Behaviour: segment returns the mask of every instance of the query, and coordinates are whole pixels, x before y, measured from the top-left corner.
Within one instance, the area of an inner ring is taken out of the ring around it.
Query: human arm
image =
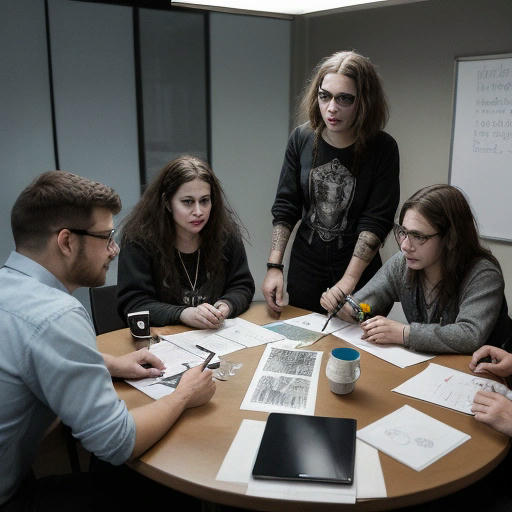
[[[394,302],[399,301],[399,293],[402,286],[403,267],[404,265],[402,253],[397,253],[388,259],[384,264],[363,288],[354,294],[353,298],[356,303],[365,303],[369,305],[371,309],[372,315],[379,315],[386,316],[393,306]],[[339,287],[336,285],[332,288],[321,296],[321,303],[325,303],[325,309],[331,312],[343,298],[344,293],[341,292]],[[338,314],[340,318],[346,321],[353,319],[353,310],[347,303]]]
[[[267,262],[275,264],[282,264],[285,252],[292,230],[302,215],[304,199],[301,183],[301,157],[306,155],[312,148],[311,143],[312,133],[306,124],[295,129],[290,136],[284,158],[274,203],[272,207],[273,222],[271,250]],[[283,300],[284,288],[284,280],[283,271],[278,268],[268,268],[262,286],[262,291],[270,313],[279,314],[285,304]]]
[[[487,372],[503,378],[512,375],[512,354],[500,348],[488,345],[486,345],[479,348],[473,355],[469,367],[474,373],[483,373]],[[479,362],[479,361],[487,357],[490,360]]]
[[[458,302],[458,310],[453,321],[428,324],[415,322],[410,323],[410,331],[406,346],[421,352],[442,353],[473,353],[488,340],[500,312],[504,294],[504,283],[500,270],[487,260],[482,259],[475,263],[461,285]]]
[[[501,394],[496,392],[479,391],[475,395],[473,404],[471,409],[474,414],[476,420],[486,424],[498,431],[512,437],[512,401]]]
[[[159,300],[155,282],[156,276],[153,266],[152,258],[149,252],[139,244],[128,242],[123,245],[119,255],[118,268],[118,282],[117,286],[118,296],[118,312],[124,319],[128,313],[147,309],[150,313],[151,325],[157,326],[174,325],[180,323],[180,316],[186,306],[171,304]]]
[[[135,441],[130,458],[133,459],[139,456],[164,436],[180,416],[185,409],[202,405],[208,402],[215,392],[216,386],[212,378],[212,371],[207,369],[203,371],[201,365],[188,370],[184,373],[175,391],[153,402],[130,411],[136,426],[136,434]]]
[[[269,308],[276,313],[281,312],[284,305],[283,299],[284,285],[284,281],[283,270],[279,268],[268,268],[262,286],[262,292]],[[282,265],[284,254],[291,232],[290,228],[282,224],[277,224],[273,227],[272,236],[272,246],[268,261],[269,263]]]
[[[337,296],[336,289],[341,290],[346,294],[351,294],[359,281],[363,272],[376,255],[382,243],[376,235],[368,231],[362,231],[359,235],[352,257],[343,276],[336,284],[322,295],[320,302],[321,306],[328,311],[333,311],[332,303],[336,303]]]
[[[143,348],[122,356],[113,356],[109,354],[102,353],[105,365],[112,377],[132,379],[155,377],[160,376],[165,368],[163,362],[146,348]],[[143,364],[150,364],[151,368],[143,368]]]
[[[24,368],[27,384],[35,396],[52,410],[72,431],[74,437],[80,441],[84,448],[101,459],[115,465],[124,463],[131,454],[135,437],[135,424],[124,403],[120,400],[112,385],[112,377],[96,347],[96,337],[86,313],[82,307],[71,310],[67,310],[57,317],[53,314],[45,329],[39,329],[29,342],[32,346],[30,356],[33,366]],[[52,306],[52,311],[57,312],[58,308]]]
[[[358,235],[352,257],[341,279],[335,284],[350,295],[356,287],[363,273],[375,256],[393,226],[394,217],[399,200],[400,193],[399,176],[399,154],[397,145],[394,139],[384,132],[380,132],[368,145],[360,157],[357,189],[355,198],[351,207],[351,215],[356,223],[354,230]]]

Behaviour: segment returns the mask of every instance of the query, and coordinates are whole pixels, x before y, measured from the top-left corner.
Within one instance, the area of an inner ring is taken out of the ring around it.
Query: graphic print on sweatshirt
[[[348,169],[336,158],[329,162],[311,170],[309,180],[309,189],[311,201],[309,210],[306,217],[313,230],[317,232],[321,239],[327,242],[333,240],[346,230],[348,219],[348,212],[352,203],[356,186],[356,177],[352,175]]]

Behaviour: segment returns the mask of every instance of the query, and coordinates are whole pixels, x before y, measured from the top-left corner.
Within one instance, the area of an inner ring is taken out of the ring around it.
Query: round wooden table
[[[217,481],[216,475],[243,419],[266,420],[267,413],[239,409],[264,349],[264,345],[246,349],[226,355],[222,358],[243,364],[238,373],[227,381],[218,381],[216,394],[209,403],[201,407],[187,410],[169,432],[155,445],[130,466],[138,472],[169,487],[211,502],[264,511],[385,510],[425,502],[456,491],[473,483],[487,474],[505,457],[509,447],[509,438],[478,422],[471,416],[392,392],[393,388],[423,370],[428,362],[401,369],[361,350],[361,375],[353,392],[345,396],[337,396],[330,391],[325,374],[325,368],[331,348],[351,345],[331,335],[323,338],[307,349],[324,352],[319,379],[315,415],[356,418],[359,429],[407,404],[445,423],[470,435],[471,439],[420,472],[414,470],[379,452],[387,490],[387,498],[360,500],[354,505],[290,501],[257,497],[245,495],[246,485]],[[127,328],[98,336],[98,347],[100,351],[116,355],[127,353],[136,347]],[[153,400],[125,382],[116,380],[115,389],[130,409]],[[432,362],[470,373],[468,366],[471,357],[465,355],[445,355],[435,357]],[[242,318],[261,325],[274,321],[268,314],[264,304],[253,304]],[[288,306],[280,317],[285,320],[308,312]],[[183,325],[154,329],[158,334],[170,334],[187,330]]]

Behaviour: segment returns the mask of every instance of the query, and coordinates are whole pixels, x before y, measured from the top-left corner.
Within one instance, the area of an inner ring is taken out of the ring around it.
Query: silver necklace
[[[200,249],[198,249],[198,253],[196,266],[195,279],[193,285],[190,276],[182,259],[181,253],[178,249],[178,255],[184,270],[187,278],[190,284],[193,293],[194,292],[197,284],[200,255]]]
[[[436,301],[439,292],[438,289],[439,282],[433,285],[428,281],[426,277],[423,277],[423,292],[425,305],[427,309],[430,309]]]

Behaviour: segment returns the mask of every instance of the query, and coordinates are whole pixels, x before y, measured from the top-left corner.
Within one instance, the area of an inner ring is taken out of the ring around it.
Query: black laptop
[[[270,413],[268,418],[252,474],[254,478],[302,481],[348,484],[353,484],[354,472],[356,429],[356,420],[347,418],[338,418],[276,413]]]

